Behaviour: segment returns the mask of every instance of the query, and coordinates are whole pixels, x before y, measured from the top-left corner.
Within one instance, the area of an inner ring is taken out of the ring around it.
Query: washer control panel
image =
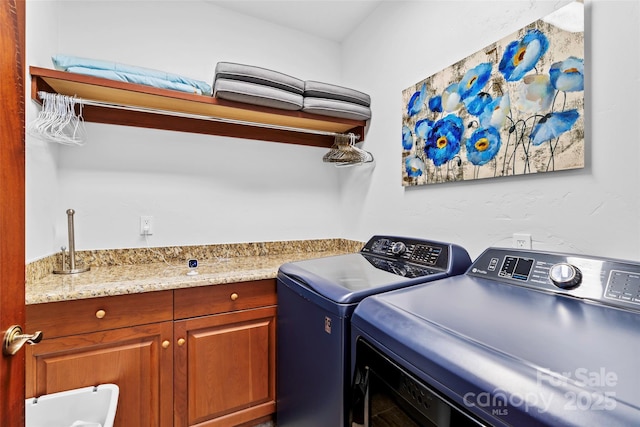
[[[629,308],[640,311],[640,263],[631,261],[548,252],[500,248],[489,248],[478,257],[467,271],[468,275],[531,288],[542,291],[569,295],[575,297],[597,301],[622,308]]]
[[[443,243],[402,237],[382,236],[374,236],[364,247],[361,251],[361,253],[369,254],[389,259],[400,260],[442,270],[447,270],[449,263],[449,249],[450,245]]]
[[[379,269],[401,276],[409,278],[415,278],[427,276],[435,274],[443,274],[443,271],[418,265],[399,260],[395,260],[383,258],[367,254],[362,254],[363,257],[373,266]]]

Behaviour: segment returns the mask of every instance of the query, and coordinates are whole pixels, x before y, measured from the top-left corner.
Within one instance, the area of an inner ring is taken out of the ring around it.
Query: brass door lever
[[[6,355],[14,355],[23,347],[25,343],[35,344],[41,341],[43,337],[43,333],[39,330],[32,335],[28,334],[23,334],[22,328],[18,325],[13,325],[5,332],[3,342],[3,353]]]

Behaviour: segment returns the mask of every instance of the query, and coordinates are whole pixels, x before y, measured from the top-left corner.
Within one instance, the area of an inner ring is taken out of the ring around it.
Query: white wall
[[[638,123],[640,108],[637,101],[639,93],[640,7],[637,1],[586,0],[585,69],[586,167],[580,170],[555,172],[536,176],[523,176],[402,188],[401,183],[401,154],[402,90],[548,14],[561,4],[555,1],[446,1],[386,2],[343,44],[343,78],[346,83],[356,83],[371,94],[374,114],[364,147],[376,155],[377,163],[374,172],[361,170],[343,178],[342,204],[352,212],[353,224],[346,233],[346,238],[363,239],[373,232],[421,236],[460,243],[475,257],[487,246],[510,246],[513,232],[532,233],[534,248],[640,260],[640,220],[638,163],[640,156]]]
[[[59,146],[36,139],[27,134],[26,158],[26,258],[27,262],[52,253],[62,245],[62,241],[53,241],[56,231],[52,214],[59,210],[58,171],[58,162]],[[53,1],[26,1],[26,65],[46,66],[50,68],[50,52],[57,50],[58,30],[58,9]],[[27,75],[25,87],[26,128],[41,109],[31,99],[30,79]]]
[[[336,237],[364,240],[376,233],[412,235],[460,243],[475,256],[490,245],[509,246],[513,232],[531,232],[535,248],[640,259],[639,150],[638,64],[640,11],[637,1],[586,0],[586,168],[574,171],[407,188],[401,187],[401,90],[553,11],[562,1],[386,1],[341,45],[243,16],[201,2],[27,1],[27,64],[51,67],[49,56],[56,53],[75,54],[167,70],[210,81],[217,61],[233,61],[273,68],[304,79],[324,80],[356,88],[371,94],[373,115],[363,147],[375,154],[376,165],[338,170],[321,162],[325,149],[282,144],[106,125],[88,124],[89,139],[85,148],[53,147],[28,137],[27,156],[27,261],[50,255],[66,242],[66,208],[76,208],[76,246],[80,249],[138,247],[147,245],[138,234],[139,215],[154,215],[157,231],[149,240],[150,246]],[[38,111],[28,103],[27,124]]]
[[[86,127],[88,136],[85,147],[59,147],[28,137],[27,184],[27,261],[54,253],[67,242],[66,208],[75,208],[76,248],[81,249],[142,247],[148,244],[139,234],[139,215],[153,215],[155,232],[148,240],[149,245],[158,246],[339,237],[342,231],[339,198],[338,175],[333,167],[321,161],[326,149],[314,147],[88,123]],[[50,57],[58,53],[109,60],[168,71],[211,82],[217,61],[230,61],[270,68],[299,78],[339,83],[341,69],[339,44],[244,16],[201,1],[31,1],[27,11],[27,64],[52,68]],[[38,110],[34,105],[27,113],[27,124],[33,119]]]

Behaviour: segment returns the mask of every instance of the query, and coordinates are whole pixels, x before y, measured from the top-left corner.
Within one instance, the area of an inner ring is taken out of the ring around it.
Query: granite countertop
[[[61,274],[45,273],[42,277],[28,278],[25,295],[26,305],[53,302],[155,291],[275,278],[279,268],[284,263],[299,260],[338,255],[358,251],[360,247],[359,242],[347,242],[347,245],[334,245],[324,246],[317,250],[316,245],[311,245],[302,251],[286,253],[276,253],[279,251],[266,251],[262,254],[247,256],[199,257],[198,275],[191,276],[186,274],[189,270],[186,263],[182,260],[165,258],[160,262],[120,265],[92,265],[89,271],[76,274]]]

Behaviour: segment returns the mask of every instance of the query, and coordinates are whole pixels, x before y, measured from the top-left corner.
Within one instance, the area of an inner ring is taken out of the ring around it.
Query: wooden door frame
[[[25,83],[25,0],[0,0],[0,192],[0,328],[1,338],[10,326],[16,324],[24,327],[25,321]],[[25,351],[21,350],[15,356],[0,356],[0,426],[24,427],[25,369]]]

